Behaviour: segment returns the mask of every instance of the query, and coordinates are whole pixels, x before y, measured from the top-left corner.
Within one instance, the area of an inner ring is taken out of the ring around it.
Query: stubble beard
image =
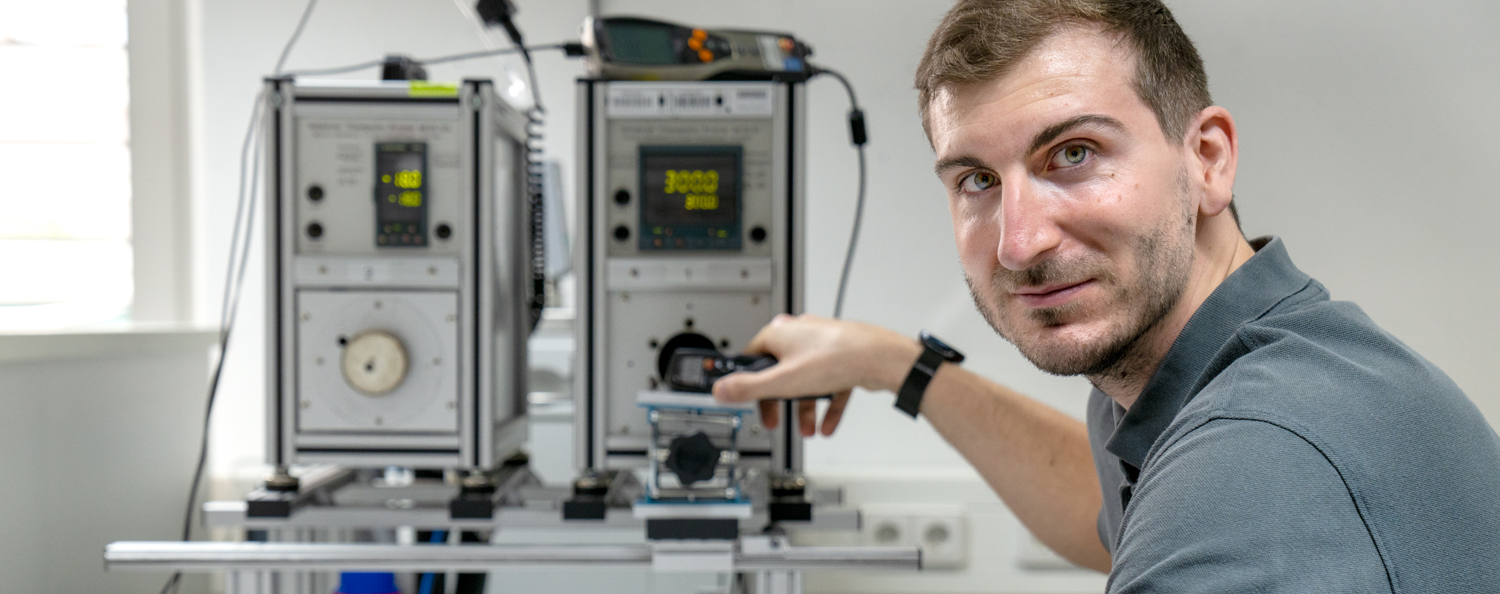
[[[1104,254],[1093,252],[1068,260],[1048,260],[1019,272],[997,267],[989,280],[995,303],[988,305],[975,288],[974,279],[964,275],[977,308],[998,335],[1015,345],[1024,356],[1041,370],[1053,375],[1126,378],[1154,358],[1143,339],[1166,318],[1179,301],[1190,279],[1194,253],[1194,217],[1188,198],[1185,176],[1180,175],[1178,191],[1183,205],[1181,213],[1158,228],[1137,237],[1132,250],[1139,270],[1134,281],[1122,283]],[[1113,294],[1102,304],[1103,310],[1091,312],[1075,301],[1058,307],[1031,309],[1024,315],[1045,327],[1054,327],[1121,309],[1127,310],[1101,337],[1083,343],[1035,336],[1008,327],[999,309],[1007,303],[1002,297],[1018,287],[1080,282],[1092,278]]]

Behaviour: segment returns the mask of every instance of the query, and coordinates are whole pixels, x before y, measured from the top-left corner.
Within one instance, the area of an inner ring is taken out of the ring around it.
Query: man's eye
[[[999,184],[999,177],[993,173],[987,172],[975,172],[964,178],[961,183],[961,190],[968,193],[975,193],[984,191],[994,187]]]
[[[1082,145],[1069,145],[1055,153],[1052,160],[1052,166],[1055,168],[1064,168],[1076,166],[1083,163],[1088,157],[1092,150],[1087,147]]]

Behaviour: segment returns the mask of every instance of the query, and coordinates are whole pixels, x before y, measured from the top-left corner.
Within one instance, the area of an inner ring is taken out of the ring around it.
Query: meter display
[[[376,148],[375,194],[376,208],[376,245],[381,246],[403,246],[418,247],[427,245],[426,204],[426,143],[377,143]]]
[[[674,27],[666,24],[634,19],[622,19],[619,23],[607,29],[608,41],[612,49],[614,61],[632,64],[655,65],[674,64],[678,62],[678,52],[674,47],[673,39]]]
[[[640,193],[642,197],[640,247],[644,250],[739,250],[741,246],[741,222],[740,203],[742,146],[702,146],[680,147],[642,146],[640,150]]]

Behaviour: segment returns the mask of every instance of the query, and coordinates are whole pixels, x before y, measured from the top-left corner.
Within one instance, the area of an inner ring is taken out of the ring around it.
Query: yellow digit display
[[[407,207],[419,207],[422,203],[422,194],[418,191],[411,191],[409,190],[401,193],[399,197],[399,205]]]
[[[719,174],[716,170],[669,170],[665,171],[665,181],[664,194],[712,194],[718,192]]]
[[[422,183],[422,172],[418,170],[402,170],[395,174],[394,184],[398,187],[405,189],[416,189],[421,187]]]
[[[685,210],[716,210],[719,206],[719,197],[714,194],[688,194],[685,198]]]

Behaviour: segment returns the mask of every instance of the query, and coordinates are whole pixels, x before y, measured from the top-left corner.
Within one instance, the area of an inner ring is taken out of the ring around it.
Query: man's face
[[[1154,114],[1131,87],[1135,66],[1133,55],[1113,38],[1090,30],[1069,30],[1053,35],[1005,77],[992,82],[942,90],[935,98],[928,115],[939,177],[946,186],[961,260],[976,305],[990,324],[1043,371],[1063,375],[1111,373],[1130,363],[1133,344],[1173,309],[1187,284],[1194,257],[1195,213],[1181,139],[1166,140]]]

